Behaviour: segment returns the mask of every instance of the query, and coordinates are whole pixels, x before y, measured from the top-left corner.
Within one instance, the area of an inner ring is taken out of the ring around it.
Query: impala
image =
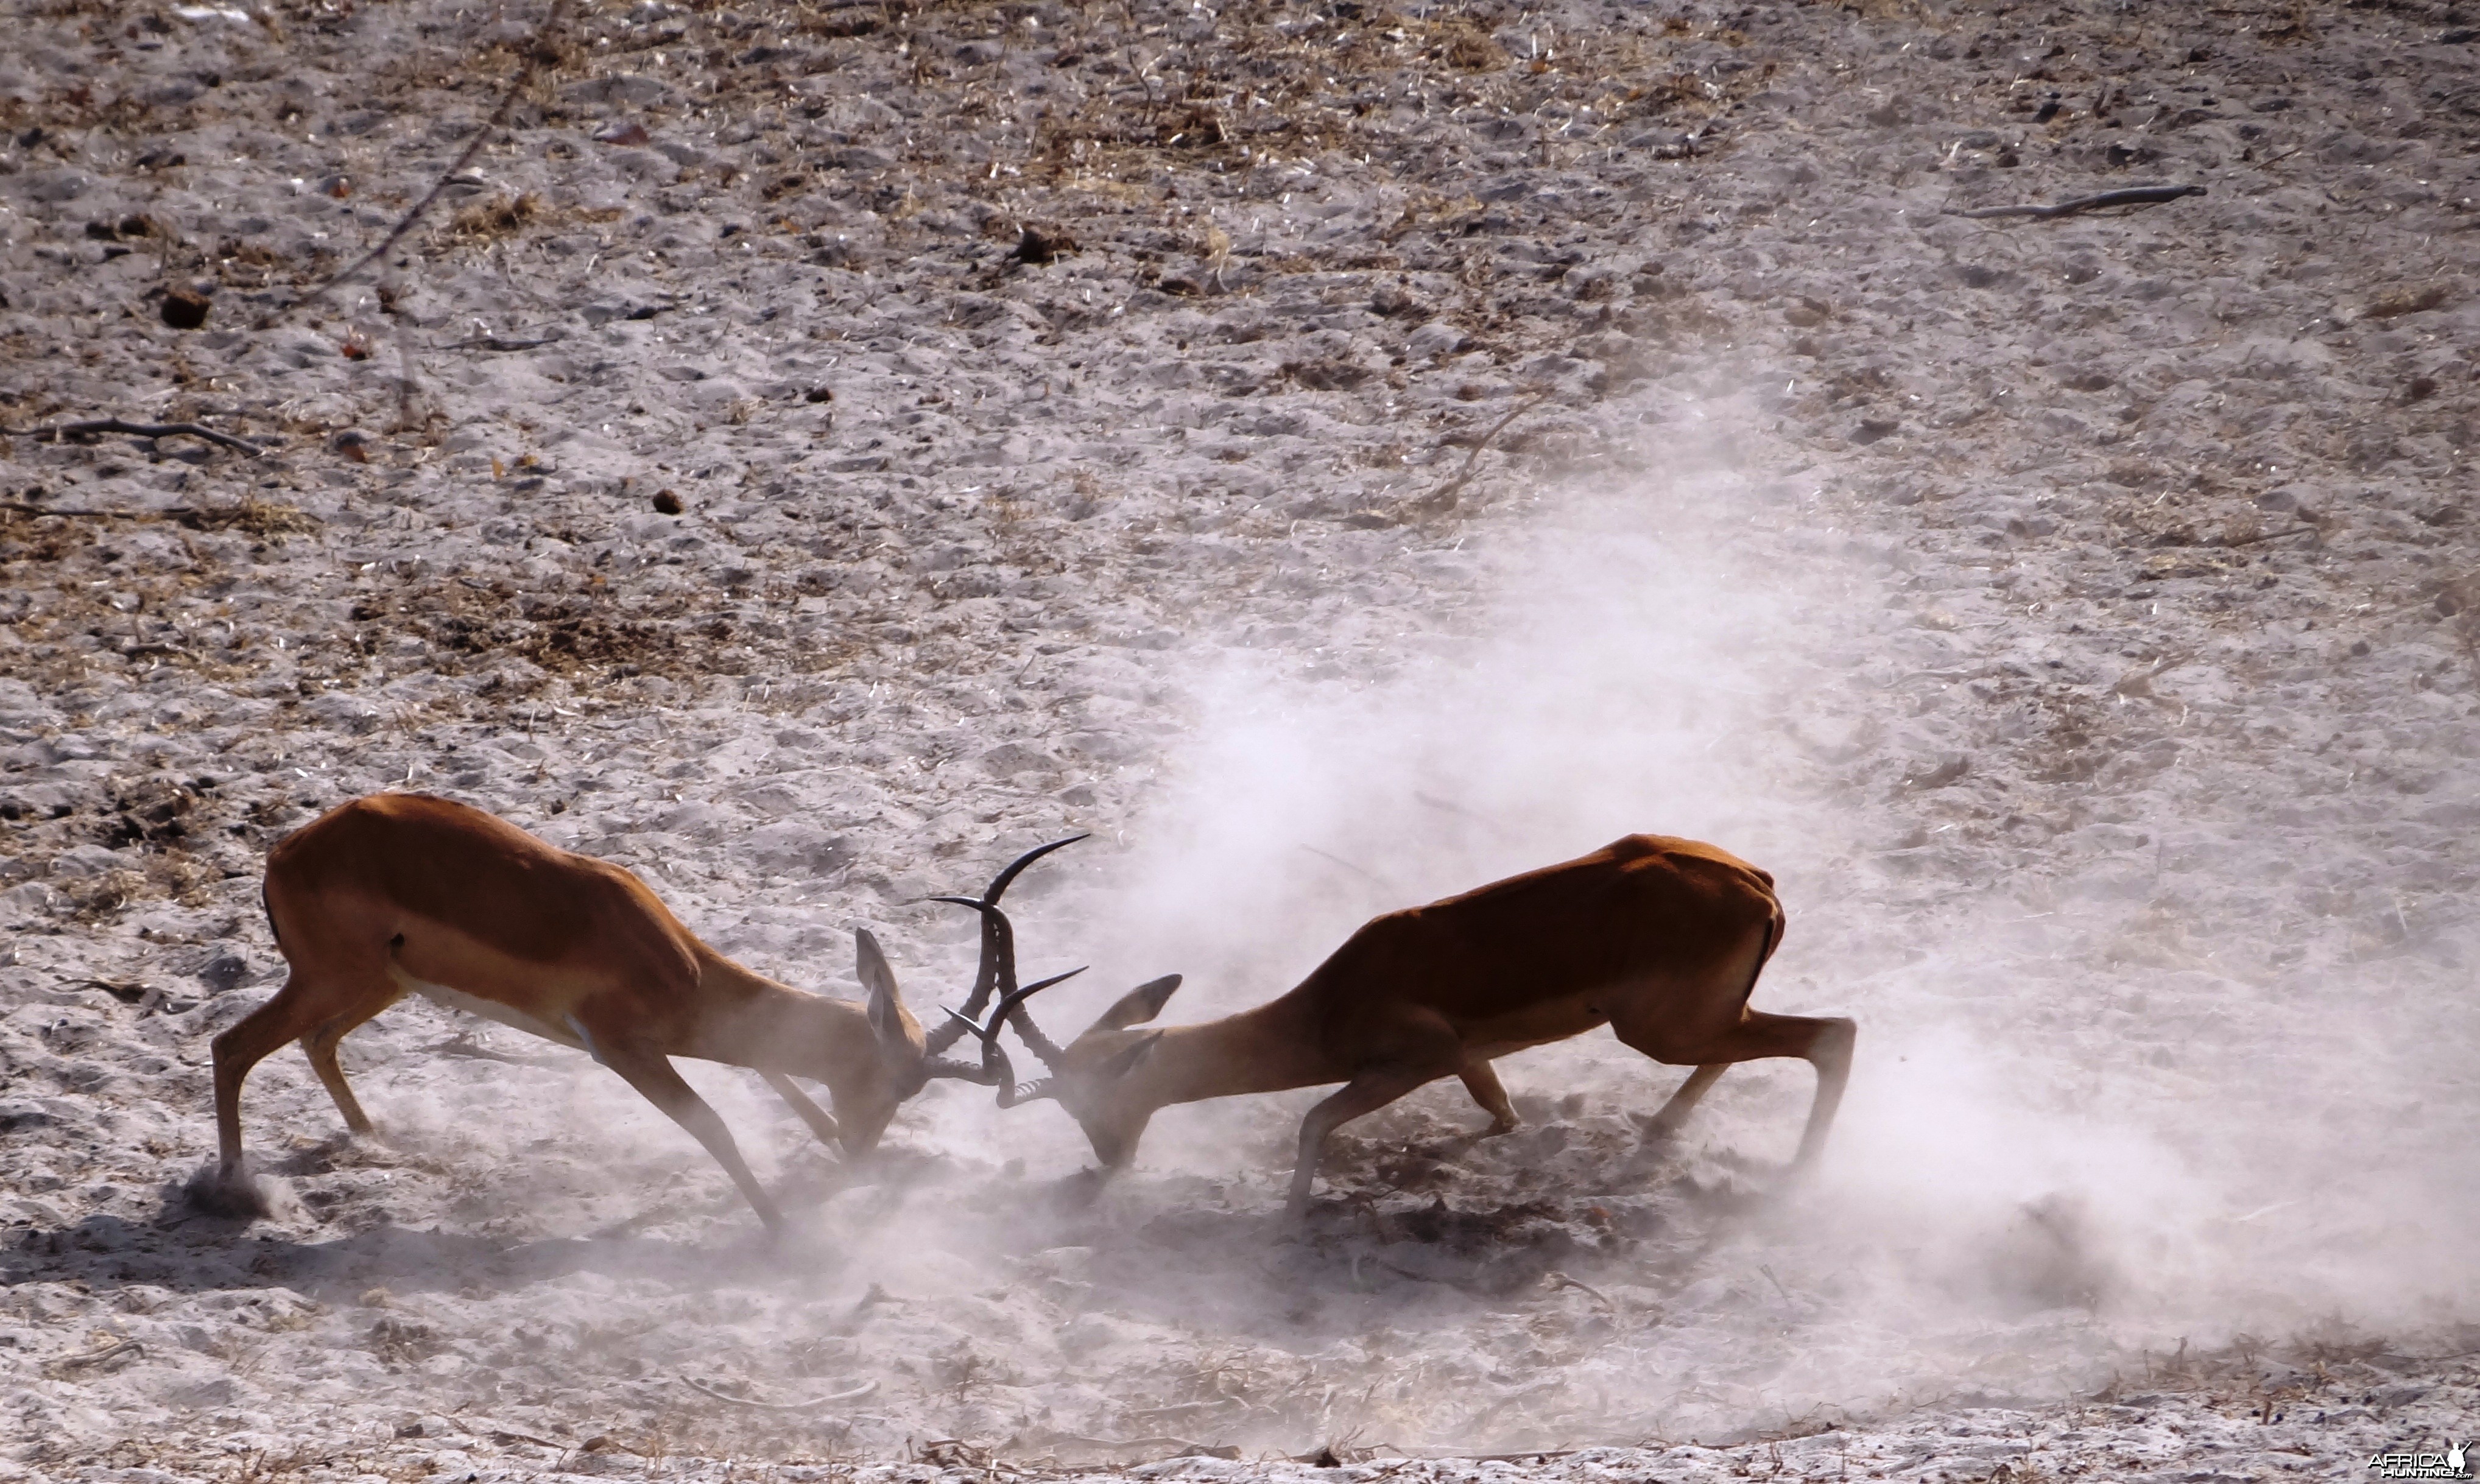
[[[867,1007],[802,992],[743,968],[700,940],[629,870],[554,847],[495,816],[439,797],[395,792],[350,801],[278,842],[269,854],[262,898],[291,975],[273,998],[215,1038],[212,1058],[220,1163],[203,1193],[211,1205],[255,1212],[259,1200],[244,1175],[239,1094],[251,1067],[297,1037],[351,1132],[373,1130],[336,1060],[340,1039],[409,992],[589,1053],[687,1131],[721,1164],[771,1233],[781,1229],[781,1212],[750,1171],[721,1117],[676,1072],[671,1057],[693,1058],[755,1069],[818,1138],[856,1157],[873,1149],[897,1107],[936,1077],[1012,1086],[1004,1054],[987,1040],[980,1067],[938,1056],[956,1032],[924,1036],[872,934],[857,932],[859,975],[868,993]],[[991,910],[1017,873],[1064,840],[1030,853],[1004,871],[986,896]],[[795,1076],[826,1085],[833,1115],[800,1090]],[[988,933],[978,983],[995,980]]]
[[[1264,1005],[1208,1023],[1145,1030],[1180,983],[1175,976],[1132,989],[1064,1050],[1041,1036],[1019,998],[1006,999],[982,1033],[993,1039],[1005,1019],[1050,1069],[1048,1079],[1001,1093],[1002,1105],[1054,1097],[1079,1121],[1106,1171],[1126,1165],[1156,1109],[1203,1099],[1344,1083],[1304,1118],[1287,1207],[1295,1216],[1305,1210],[1323,1143],[1335,1128],[1444,1076],[1457,1075],[1501,1134],[1518,1121],[1490,1062],[1501,1056],[1610,1025],[1621,1041],[1661,1062],[1695,1068],[1645,1128],[1649,1139],[1671,1136],[1730,1063],[1770,1058],[1803,1058],[1817,1068],[1818,1085],[1794,1168],[1810,1166],[1821,1153],[1847,1079],[1856,1030],[1853,1020],[1768,1014],[1747,1005],[1760,970],[1779,942],[1785,919],[1768,874],[1713,846],[1683,839],[1633,834],[1587,857],[1371,920],[1293,990]]]

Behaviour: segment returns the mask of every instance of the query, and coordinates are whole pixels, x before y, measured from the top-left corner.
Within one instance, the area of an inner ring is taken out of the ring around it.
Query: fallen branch
[[[1440,510],[1451,507],[1456,496],[1474,476],[1479,457],[1496,437],[1517,419],[1548,398],[1550,393],[1545,390],[1527,397],[1473,442],[1463,468],[1452,478],[1430,495],[1416,502],[1416,507],[1429,510]]]
[[[880,1383],[872,1380],[850,1390],[803,1401],[784,1403],[762,1401],[731,1395],[701,1384],[685,1375],[677,1378],[686,1387],[713,1399],[752,1409],[778,1411],[799,1411],[835,1403],[861,1399],[877,1391]]]
[[[2109,207],[2158,204],[2188,196],[2207,194],[2207,188],[2201,185],[2162,186],[2122,189],[2049,205],[2025,205],[1991,207],[1965,211],[1947,210],[1943,215],[1971,219],[2016,217],[2054,219]]]
[[[549,50],[551,38],[563,18],[568,0],[552,0],[550,11],[526,48],[520,67],[504,91],[486,121],[426,194],[413,205],[379,243],[297,301],[296,306],[315,301],[383,256],[400,241],[480,152],[485,143],[503,125]]]
[[[0,435],[56,442],[111,433],[146,438],[180,436],[194,437],[257,457],[265,450],[257,444],[192,422],[154,424],[134,423],[117,419],[102,419],[65,423],[58,423],[23,430],[0,428]]]

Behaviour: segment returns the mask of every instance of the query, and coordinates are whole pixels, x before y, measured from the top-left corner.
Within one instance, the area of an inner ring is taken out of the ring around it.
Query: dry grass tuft
[[[513,235],[543,218],[546,214],[540,197],[531,192],[512,196],[502,193],[460,209],[450,220],[447,233],[453,242],[487,243]]]
[[[182,516],[181,524],[198,530],[237,529],[260,539],[290,533],[307,532],[318,528],[319,521],[296,506],[250,497],[231,505],[191,510]]]

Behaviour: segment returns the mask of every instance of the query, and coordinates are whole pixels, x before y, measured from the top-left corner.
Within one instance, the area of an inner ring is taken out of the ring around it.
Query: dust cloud
[[[1682,1436],[1967,1395],[2027,1399],[2139,1378],[2163,1354],[2311,1335],[2440,1331],[2471,1312],[2471,1076],[2474,1014],[2453,990],[2464,936],[2441,933],[2429,957],[2354,971],[2349,943],[2312,940],[2290,964],[2275,962],[2246,886],[2283,867],[2296,841],[2250,817],[2252,765],[2193,749],[2184,784],[2142,801],[2154,849],[2026,868],[1988,817],[1920,825],[1944,772],[2000,789],[2013,813],[2065,806],[2088,786],[2055,739],[1943,731],[1904,685],[1952,683],[1903,601],[1901,551],[1798,527],[1795,491],[1747,479],[1721,455],[1677,454],[1663,472],[1551,501],[1470,554],[1485,576],[1464,637],[1414,632],[1376,674],[1231,650],[1120,858],[1057,930],[1024,913],[1029,945],[1072,938],[1099,970],[1041,1005],[1044,1027],[1065,1039],[1131,982],[1173,968],[1190,976],[1163,1019],[1208,1018],[1279,993],[1363,919],[1648,831],[1712,839],[1777,874],[1791,928],[1755,998],[1766,1010],[1857,1016],[1859,1062],[1823,1173],[1809,1187],[1780,1185],[1812,1080],[1790,1062],[1734,1068],[1667,1159],[1635,1152],[1618,1115],[1653,1110],[1678,1079],[1599,1033],[1501,1063],[1529,1123],[1502,1156],[1459,1136],[1486,1121],[1450,1081],[1343,1132],[1308,1234],[1295,1244],[1268,1223],[1306,1092],[1166,1110],[1102,1220],[1145,1228],[1222,1210],[1249,1236],[1180,1271],[1201,1315],[1263,1313],[1271,1270],[1298,1325],[1253,1323],[1231,1342],[1313,1352],[1321,1303],[1398,1340],[1398,1366],[1458,1365],[1489,1348],[1471,1307],[1526,1309],[1559,1336],[1515,1404],[1458,1410],[1446,1394],[1370,1408],[1356,1423],[1402,1444],[1497,1446],[1548,1438]],[[1083,1147],[1052,1107],[1012,1115],[1069,1133],[1029,1146],[1036,1172],[1072,1167]],[[1870,757],[1891,753],[1894,787],[1871,786]],[[1959,843],[1925,868],[1917,858],[1943,834]]]
[[[81,0],[31,11],[5,59],[0,279],[30,347],[0,389],[12,428],[157,416],[248,441],[17,436],[0,447],[0,1474],[505,1475],[886,1477],[1146,1461],[1181,1477],[1279,1475],[1272,1454],[1741,1442],[1521,1466],[1523,1477],[2361,1472],[2370,1452],[2468,1431],[2480,1140],[2480,581],[2469,540],[2480,288],[2458,256],[2479,190],[2468,25],[2442,6],[635,6],[538,7],[179,7],[153,18]],[[447,793],[641,876],[714,947],[795,985],[852,995],[852,928],[877,933],[925,1020],[969,982],[971,922],[935,904],[1040,840],[1093,830],[1012,894],[1031,975],[1095,964],[1039,1006],[1063,1036],[1133,983],[1179,970],[1178,1021],[1279,994],[1365,918],[1653,830],[1712,839],[1776,874],[1791,924],[1756,1002],[1858,1019],[1857,1075],[1818,1177],[1780,1189],[1811,1084],[1802,1066],[1733,1069],[1674,1145],[1644,1150],[1634,1123],[1679,1077],[1598,1034],[1507,1060],[1523,1127],[1497,1139],[1451,1083],[1342,1130],[1303,1231],[1278,1215],[1303,1093],[1192,1106],[1156,1120],[1134,1171],[1097,1191],[1069,1119],[943,1083],[904,1109],[875,1160],[844,1163],[739,1070],[688,1065],[799,1230],[776,1250],[695,1143],[586,1057],[411,1003],[353,1033],[343,1058],[382,1136],[349,1140],[300,1056],[262,1063],[244,1108],[248,1147],[295,1200],[246,1226],[196,1211],[180,1188],[215,1145],[206,1050],[282,973],[254,899],[267,848],[339,801],[395,786]],[[388,271],[308,296],[453,176]],[[2154,182],[2205,189],[2135,210],[1988,216]],[[488,110],[525,50],[538,70],[500,123]],[[1508,1468],[1387,1460],[1408,1481]]]

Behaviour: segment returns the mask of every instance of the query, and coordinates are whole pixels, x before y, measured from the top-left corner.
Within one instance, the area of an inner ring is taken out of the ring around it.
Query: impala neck
[[[878,1053],[865,1011],[861,1005],[804,992],[757,974],[709,949],[702,957],[700,974],[709,997],[707,1009],[683,1054],[758,1070],[794,1074],[834,1083],[848,1075],[864,1075],[875,1065]]]
[[[1285,1089],[1343,1080],[1350,1071],[1325,1051],[1306,1008],[1288,996],[1213,1022],[1166,1028],[1138,1070],[1164,1105]]]

